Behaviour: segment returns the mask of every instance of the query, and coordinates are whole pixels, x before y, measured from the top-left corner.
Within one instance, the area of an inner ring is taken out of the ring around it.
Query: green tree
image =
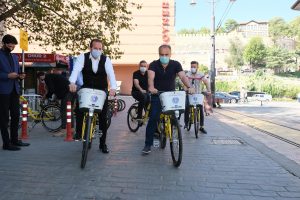
[[[191,29],[187,29],[185,28],[178,31],[178,34],[209,34],[210,32],[210,30],[208,28],[204,27],[200,28],[199,30],[197,30],[193,28]]]
[[[287,50],[286,49],[275,46],[274,46],[267,49],[266,66],[268,68],[269,68],[273,69],[275,73],[279,73],[283,71],[285,71],[291,67],[294,67],[295,65],[295,61],[293,58],[294,55]]]
[[[259,37],[253,37],[246,46],[243,55],[244,59],[252,66],[252,68],[264,67],[265,65],[265,59],[267,52],[266,53],[266,48],[261,38]]]
[[[200,27],[199,33],[202,34],[209,34],[210,33],[210,29],[206,27],[202,27],[201,29]]]
[[[200,64],[198,70],[199,71],[205,74],[207,74],[209,71],[208,67],[206,65]]]
[[[68,50],[74,53],[86,49],[89,43],[92,38],[100,38],[105,46],[105,52],[115,58],[119,58],[122,53],[118,47],[119,42],[119,32],[124,29],[132,30],[133,26],[131,23],[132,17],[128,7],[134,7],[141,8],[139,4],[132,3],[128,0],[104,0],[74,0],[70,1],[58,0],[10,0],[8,1],[0,1],[0,7],[5,8],[0,15],[0,22],[6,20],[6,27],[17,28],[23,27],[30,32],[30,41],[39,41],[43,45],[50,45],[54,47],[53,51],[60,50]]]
[[[289,26],[285,21],[284,19],[279,17],[274,17],[276,18],[272,18],[269,22],[269,34],[272,38],[274,42],[279,38],[282,37],[287,36],[291,36],[292,34],[292,32]]]
[[[237,38],[233,39],[235,40],[230,40],[229,52],[229,56],[225,59],[225,62],[229,65],[227,66],[232,67],[237,70],[240,70],[241,66],[243,66],[244,62],[243,57],[243,47],[241,45],[241,41]]]
[[[233,19],[229,19],[225,22],[224,27],[225,32],[228,32],[226,33],[233,31],[238,25],[238,23]]]

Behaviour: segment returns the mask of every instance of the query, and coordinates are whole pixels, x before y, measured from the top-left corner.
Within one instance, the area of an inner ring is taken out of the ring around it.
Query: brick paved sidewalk
[[[200,135],[199,139],[195,139],[193,132],[188,133],[182,129],[184,139],[183,160],[180,168],[174,168],[172,164],[169,147],[164,150],[154,149],[149,156],[142,156],[141,151],[144,144],[144,138],[145,126],[136,133],[129,133],[126,122],[126,115],[128,107],[113,120],[108,137],[108,145],[111,151],[108,155],[102,154],[98,149],[98,141],[95,141],[88,157],[87,164],[84,170],[80,170],[81,142],[64,142],[62,138],[53,137],[40,126],[36,127],[30,135],[31,146],[22,148],[20,152],[12,152],[0,150],[0,200],[11,200],[60,199],[64,200],[83,199],[164,199],[182,199],[251,200],[300,200],[300,180],[296,173],[300,170],[300,166],[249,137],[244,132],[255,132],[257,131],[216,114],[206,118],[207,135]],[[134,101],[126,99],[127,105]],[[226,142],[230,144],[221,144]]]

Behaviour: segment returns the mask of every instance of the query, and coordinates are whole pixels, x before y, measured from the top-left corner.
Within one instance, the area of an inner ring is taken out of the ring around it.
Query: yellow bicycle
[[[99,127],[100,126],[96,124],[99,122],[98,117],[98,113],[101,112],[106,98],[106,92],[99,90],[87,88],[83,88],[78,91],[79,101],[79,109],[84,112],[84,116],[82,130],[82,142],[83,144],[81,160],[81,168],[85,168],[88,152],[92,145],[92,141],[95,136],[97,132],[100,134],[100,131],[97,131],[97,127]],[[101,122],[104,123],[108,123],[106,122]]]
[[[154,147],[159,147],[163,150],[166,146],[167,140],[169,138],[171,154],[174,167],[179,167],[182,161],[183,146],[182,139],[181,131],[178,120],[179,112],[184,110],[185,106],[185,91],[173,91],[171,92],[160,92],[160,99],[162,106],[162,111],[157,125],[158,129],[158,136],[159,143],[158,145],[154,143]],[[134,103],[128,110],[127,119],[127,123],[129,128],[132,132],[136,132],[141,126],[147,122],[149,115],[150,107],[150,103],[144,113],[141,123],[137,119],[138,103]]]
[[[200,105],[204,104],[203,103],[204,97],[202,94],[190,94],[188,95],[189,103],[190,107],[185,109],[190,109],[189,116],[188,124],[187,128],[188,132],[191,128],[191,125],[194,124],[194,127],[195,137],[198,138],[198,134],[200,126]]]
[[[45,128],[50,132],[56,132],[60,130],[62,125],[60,109],[60,105],[49,103],[51,104],[45,104],[45,102],[41,100],[42,101],[36,101],[38,102],[37,109],[33,108],[30,106],[28,106],[28,118],[30,118],[32,122],[30,129],[34,129],[35,125],[41,122],[44,127]],[[38,95],[24,95],[19,98],[21,104],[25,101],[30,103],[32,100],[32,98],[40,98],[40,96]],[[20,114],[20,120],[22,116]]]

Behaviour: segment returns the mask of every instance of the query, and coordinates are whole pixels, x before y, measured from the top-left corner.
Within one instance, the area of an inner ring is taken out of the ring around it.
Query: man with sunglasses
[[[202,81],[205,85],[207,90],[207,95],[210,95],[210,87],[209,82],[206,78],[204,74],[200,72],[198,72],[198,62],[196,61],[192,61],[191,64],[191,72],[190,70],[187,74],[187,76],[191,85],[195,90],[196,95],[197,94],[200,94],[202,91],[201,85]],[[207,132],[204,128],[204,114],[203,105],[200,105],[200,130],[203,134],[207,134]],[[189,99],[187,98],[186,102],[186,106],[184,118],[185,125],[184,128],[187,128],[188,124],[189,116]]]

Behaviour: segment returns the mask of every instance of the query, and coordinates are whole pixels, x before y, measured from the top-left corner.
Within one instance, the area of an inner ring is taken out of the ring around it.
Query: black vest
[[[105,69],[106,56],[102,54],[99,61],[98,68],[96,73],[93,72],[92,65],[92,60],[88,57],[90,56],[90,52],[84,54],[85,59],[84,60],[84,66],[82,70],[83,80],[83,88],[87,88],[98,89],[106,91],[108,87],[107,76]]]

